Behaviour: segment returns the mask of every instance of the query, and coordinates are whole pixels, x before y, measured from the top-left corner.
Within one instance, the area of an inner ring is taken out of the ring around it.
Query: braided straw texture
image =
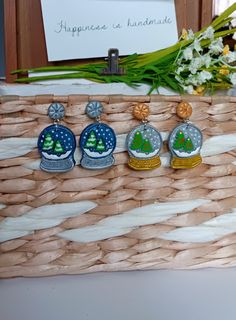
[[[85,95],[57,96],[45,95],[30,97],[4,96],[0,98],[0,193],[0,278],[16,277],[45,276],[61,274],[79,274],[100,271],[108,271],[171,268],[179,269],[184,268],[189,269],[207,267],[230,267],[236,265],[236,97],[183,97],[189,102],[194,110],[190,120],[203,131],[204,141],[202,151],[203,163],[194,169],[176,170],[169,167],[170,158],[167,146],[168,135],[180,120],[175,113],[176,106],[182,100],[182,96],[117,96],[89,96]],[[102,121],[108,124],[115,130],[117,137],[117,146],[115,152],[115,166],[104,170],[87,170],[79,167],[80,153],[78,147],[75,156],[77,164],[70,172],[60,174],[42,172],[39,168],[40,159],[37,149],[37,138],[41,131],[52,122],[47,115],[48,105],[53,102],[62,102],[67,113],[62,123],[73,131],[78,141],[80,133],[92,120],[85,115],[85,105],[90,100],[100,100],[104,106]],[[125,145],[126,134],[139,123],[132,115],[132,105],[136,102],[143,102],[150,106],[150,124],[157,128],[161,133],[164,143],[160,156],[162,164],[160,168],[150,171],[135,171],[127,167],[128,157]]]

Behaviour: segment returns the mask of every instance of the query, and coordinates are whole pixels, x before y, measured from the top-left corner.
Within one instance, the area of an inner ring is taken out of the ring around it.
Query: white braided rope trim
[[[116,236],[126,234],[140,226],[148,225],[165,221],[174,216],[188,212],[204,204],[210,203],[210,200],[198,199],[195,200],[160,203],[156,203],[130,210],[121,214],[103,219],[95,225],[61,232],[58,236],[73,241],[88,242],[105,239]],[[37,208],[19,217],[14,218],[10,217],[3,220],[0,224],[0,242],[16,238],[16,231],[28,233],[38,230],[54,227],[62,223],[67,218],[74,217],[89,211],[97,206],[95,203],[90,201],[82,201],[80,202],[68,203],[64,204],[48,205]]]
[[[17,238],[31,233],[36,230],[47,229],[58,225],[68,218],[78,216],[95,208],[97,204],[91,201],[82,201],[73,203],[59,204],[47,205],[37,208],[33,209],[27,213],[19,217],[9,217],[0,222],[0,243],[8,240]]]
[[[212,201],[201,199],[164,203],[157,203],[130,210],[119,215],[106,218],[100,221],[95,225],[65,231],[56,235],[68,240],[81,242],[85,243],[89,242],[102,240],[126,234],[139,227],[165,221],[178,214],[189,212],[198,207]],[[0,224],[0,242],[2,242],[31,234],[34,230],[38,230],[55,226],[63,222],[66,218],[76,216],[84,213],[90,210],[97,205],[89,201],[76,202],[78,203],[55,205],[49,205],[34,209],[21,217],[4,219]],[[229,234],[236,232],[236,207],[232,212],[224,214],[194,227],[181,227],[157,236],[161,239],[181,242],[202,243],[218,240],[220,238]],[[81,202],[81,209],[79,207]]]
[[[227,213],[207,221],[197,226],[191,227],[186,227],[178,228],[172,231],[166,233],[158,237],[165,240],[169,240],[181,242],[202,243],[218,240],[220,238],[229,234],[236,232],[236,209],[235,207],[231,213]]]
[[[121,214],[103,219],[95,225],[81,228],[64,231],[56,235],[68,240],[82,242],[89,242],[102,240],[119,235],[124,235],[137,228],[143,226],[158,223],[165,221],[169,219],[177,214],[182,214],[191,211],[200,206],[211,202],[210,200],[198,199],[187,201],[181,201],[161,203],[156,203],[133,209]]]
[[[32,151],[33,149],[37,147],[37,138],[9,138],[5,139],[0,140],[0,160],[14,158],[25,155]]]

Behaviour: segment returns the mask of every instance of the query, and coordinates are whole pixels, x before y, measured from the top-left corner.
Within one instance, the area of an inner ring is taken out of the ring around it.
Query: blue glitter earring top
[[[66,172],[72,169],[75,165],[74,154],[76,146],[76,140],[74,135],[72,131],[66,127],[57,123],[56,123],[45,128],[40,134],[38,140],[38,149],[41,156],[41,160],[40,167],[43,171],[50,172]],[[63,105],[59,104],[52,104],[49,108],[48,113],[49,117],[55,120],[60,120],[64,115],[64,109]]]
[[[54,103],[50,105],[48,109],[48,115],[51,119],[56,120],[60,120],[64,117],[65,113],[65,110],[63,105],[59,103]]]
[[[112,128],[105,124],[98,121],[94,123],[89,125],[83,130],[81,134],[79,143],[82,153],[81,166],[88,169],[101,169],[109,167],[113,165],[114,161],[113,152],[116,146],[116,138],[114,130]],[[102,106],[100,102],[94,101],[89,103],[86,107],[86,111],[88,115],[92,118],[99,118],[102,111]]]
[[[99,118],[103,111],[103,107],[101,103],[102,102],[96,101],[90,101],[86,106],[85,112],[89,117],[93,119],[94,118]]]

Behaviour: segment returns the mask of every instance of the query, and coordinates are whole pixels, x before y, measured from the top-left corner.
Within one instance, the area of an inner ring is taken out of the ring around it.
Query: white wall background
[[[235,0],[214,0],[214,13],[215,15],[219,15],[221,13],[230,6],[234,3],[235,3]],[[236,16],[236,13],[234,13],[234,16]]]

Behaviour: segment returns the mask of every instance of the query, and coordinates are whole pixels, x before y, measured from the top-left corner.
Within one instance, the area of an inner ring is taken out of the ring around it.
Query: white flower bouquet
[[[187,47],[180,51],[174,63],[174,68],[175,78],[184,91],[190,94],[202,94],[210,89],[212,90],[221,88],[222,89],[226,89],[236,84],[236,65],[235,67],[231,64],[236,61],[236,51],[231,52],[228,45],[224,45],[222,36],[215,38],[215,29],[210,25],[205,31],[195,36],[191,29],[188,31],[184,30],[182,36],[185,39],[191,39],[192,43]],[[208,46],[204,45],[204,40],[208,40]]]
[[[121,67],[125,69],[125,75],[103,75],[102,71],[107,65],[103,62],[89,63],[72,66],[64,66],[46,67],[31,69],[31,73],[42,72],[42,76],[17,78],[16,82],[29,82],[53,79],[83,78],[98,82],[108,83],[115,82],[123,82],[130,86],[138,86],[141,82],[150,85],[149,93],[160,87],[166,87],[180,93],[186,92],[190,94],[202,95],[220,89],[228,89],[236,84],[236,66],[233,65],[236,61],[236,51],[230,51],[229,46],[223,44],[223,38],[236,32],[236,28],[230,30],[218,31],[232,20],[230,16],[236,9],[236,2],[217,18],[213,21],[209,27],[205,28],[194,34],[192,30],[187,31],[184,29],[178,43],[168,48],[145,54],[135,54],[121,58],[120,63]],[[66,73],[59,74],[43,75],[43,72],[48,72],[51,71],[66,71]],[[30,70],[16,70],[12,73],[24,73]]]

